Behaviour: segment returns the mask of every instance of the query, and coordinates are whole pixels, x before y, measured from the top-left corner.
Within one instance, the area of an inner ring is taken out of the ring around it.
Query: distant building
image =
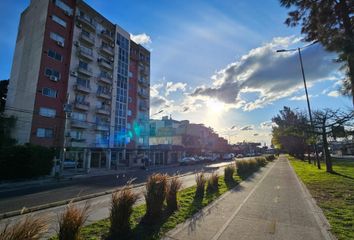
[[[150,69],[150,52],[132,41],[128,32],[110,21],[82,0],[32,0],[29,6],[21,15],[9,86],[8,99],[6,105],[8,114],[17,116],[18,124],[13,134],[20,144],[31,143],[61,149],[66,148],[66,159],[74,159],[79,162],[79,166],[87,170],[91,168],[105,168],[110,169],[112,165],[127,164],[126,148],[148,148],[148,129]],[[65,121],[65,111],[69,117]]]
[[[150,138],[149,136],[150,149],[157,149],[162,147],[166,150],[168,150],[162,157],[164,163],[175,163],[180,158],[184,156],[205,155],[213,153],[225,153],[231,150],[230,149],[227,140],[221,137],[210,128],[207,127],[202,124],[197,124],[191,123],[187,120],[179,121],[169,118],[166,116],[159,120],[153,119],[150,120]],[[165,154],[171,154],[168,156]]]

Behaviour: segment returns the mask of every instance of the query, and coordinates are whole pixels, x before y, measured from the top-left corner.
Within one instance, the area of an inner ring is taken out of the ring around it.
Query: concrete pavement
[[[282,155],[278,160],[272,163],[249,179],[243,182],[237,187],[224,195],[212,205],[207,207],[185,223],[180,225],[175,229],[166,234],[165,239],[209,239],[216,240],[237,239],[248,240],[267,239],[292,240],[299,239],[310,240],[335,239],[328,231],[329,225],[322,212],[315,204],[304,185],[300,182],[286,158]]]

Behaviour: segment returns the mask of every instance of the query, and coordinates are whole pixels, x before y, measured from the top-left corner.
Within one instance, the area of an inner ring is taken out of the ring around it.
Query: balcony
[[[107,84],[112,84],[112,82],[113,76],[111,75],[106,74],[102,74],[98,76],[97,80]]]
[[[100,58],[98,61],[98,65],[101,67],[106,69],[107,70],[113,70],[113,64],[110,62],[104,59]]]
[[[108,123],[97,123],[95,129],[98,131],[109,131],[109,130],[110,127]]]
[[[71,127],[74,128],[87,129],[89,126],[87,122],[74,119],[71,119]]]
[[[81,32],[80,35],[79,39],[83,42],[84,42],[89,45],[92,46],[95,44],[95,37],[90,35],[91,34],[87,34],[83,32]]]
[[[143,67],[144,68],[140,67],[139,70],[140,74],[144,76],[149,76],[149,72],[147,68]]]
[[[78,56],[84,59],[85,60],[92,61],[93,59],[93,54],[91,49],[88,49],[80,47],[80,48],[77,49]]]
[[[97,107],[96,109],[96,113],[99,114],[106,115],[110,115],[110,109],[106,107]]]
[[[85,101],[80,102],[76,101],[75,100],[74,107],[81,110],[88,111],[90,106],[90,103],[88,102],[83,102]]]
[[[100,51],[105,54],[113,57],[114,55],[114,48],[107,46],[103,45],[100,47]]]
[[[97,97],[109,100],[111,99],[111,93],[110,92],[98,91],[97,93]]]
[[[86,68],[79,66],[78,65],[77,72],[78,72],[84,75],[91,77],[92,75],[92,70],[90,68]]]
[[[74,86],[74,90],[85,93],[90,93],[91,91],[90,87],[88,86],[81,85],[79,84],[75,84]]]
[[[149,97],[148,93],[142,91],[138,91],[139,96],[145,99],[148,99]]]
[[[80,24],[84,27],[93,32],[97,31],[96,30],[96,27],[91,19],[85,16],[76,16],[77,21],[80,28]]]
[[[114,42],[114,38],[112,33],[109,31],[102,30],[100,36],[101,34],[101,38],[111,42]]]
[[[146,88],[149,87],[149,82],[143,78],[139,78],[138,83],[144,87]]]

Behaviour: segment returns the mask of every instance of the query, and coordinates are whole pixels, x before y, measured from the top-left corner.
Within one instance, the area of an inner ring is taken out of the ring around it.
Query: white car
[[[232,153],[227,153],[229,154],[224,154],[223,157],[224,160],[231,160],[236,156]]]
[[[195,164],[196,160],[194,157],[185,157],[181,159],[179,159],[178,163],[179,161],[180,165],[188,165]]]

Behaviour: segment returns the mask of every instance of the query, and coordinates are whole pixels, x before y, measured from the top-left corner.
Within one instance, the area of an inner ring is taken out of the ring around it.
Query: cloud
[[[263,129],[271,129],[273,125],[273,122],[271,121],[267,121],[260,123],[260,128]]]
[[[298,96],[294,96],[290,98],[290,100],[295,101],[305,101],[306,99],[306,95],[304,94],[305,95]],[[309,99],[310,98],[318,97],[318,95],[308,95]]]
[[[332,91],[327,94],[327,96],[334,97],[339,97],[340,95],[340,93],[339,92],[335,90],[336,91]]]
[[[152,42],[150,36],[149,37],[146,33],[142,33],[142,34],[133,35],[132,33],[130,36],[131,38],[135,43],[143,45],[150,44]]]
[[[180,90],[184,92],[186,89],[187,84],[186,83],[178,82],[174,83],[172,82],[167,82],[166,87],[165,93],[167,97],[171,92],[177,92],[175,91]]]
[[[211,77],[213,81],[212,86],[203,86],[197,87],[191,95],[195,97],[198,96],[205,96],[217,99],[238,108],[242,107],[246,111],[250,111],[262,107],[282,98],[289,97],[303,87],[297,52],[292,52],[276,53],[276,49],[287,48],[299,44],[300,39],[293,37],[284,37],[280,38],[275,38],[269,43],[257,48],[251,50],[237,61],[230,64],[216,73]],[[309,87],[316,81],[333,79],[332,74],[338,70],[338,65],[333,62],[333,55],[325,51],[321,45],[314,45],[301,51],[304,62],[306,76]],[[241,93],[256,93],[254,99],[243,99]]]
[[[254,129],[255,128],[251,125],[247,125],[239,129],[242,131],[250,131]]]

